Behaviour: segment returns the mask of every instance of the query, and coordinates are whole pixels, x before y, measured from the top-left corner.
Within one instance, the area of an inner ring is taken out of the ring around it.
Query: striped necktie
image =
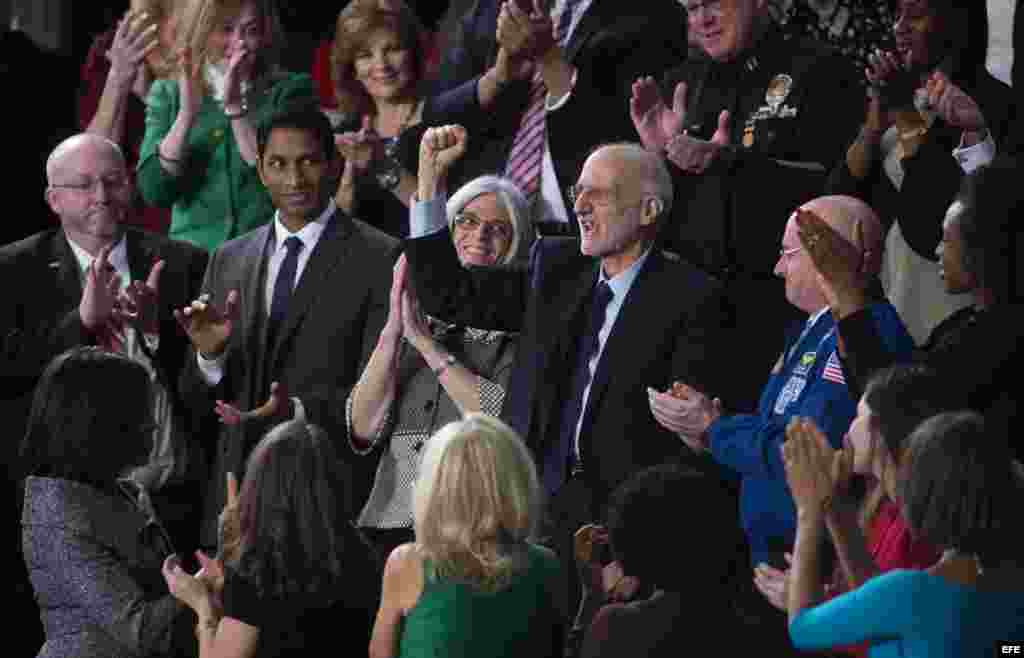
[[[547,89],[538,71],[531,80],[529,101],[521,119],[507,162],[505,175],[516,183],[532,204],[535,200],[539,189],[545,142],[545,104]],[[555,39],[559,47],[564,47],[567,41],[575,10],[581,0],[559,0],[553,12],[555,26]]]

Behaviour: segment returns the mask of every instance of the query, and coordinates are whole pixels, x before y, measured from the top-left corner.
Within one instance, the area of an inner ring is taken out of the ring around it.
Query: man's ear
[[[59,190],[55,189],[51,187],[47,187],[44,193],[44,199],[53,212],[59,216],[63,213],[58,209],[61,207],[59,196]]]
[[[664,207],[664,203],[661,199],[652,196],[643,201],[641,209],[641,225],[651,225],[655,223],[662,212]]]
[[[266,187],[266,183],[264,175],[263,157],[262,154],[257,154],[256,169],[260,180],[262,184]]]

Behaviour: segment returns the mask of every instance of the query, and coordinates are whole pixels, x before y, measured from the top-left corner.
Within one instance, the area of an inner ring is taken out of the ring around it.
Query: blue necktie
[[[571,461],[574,455],[576,429],[583,411],[583,395],[591,380],[590,361],[599,349],[599,333],[604,324],[607,307],[614,295],[608,283],[602,280],[595,288],[586,326],[580,337],[576,365],[572,381],[571,396],[562,411],[560,430],[557,445],[546,457],[543,473],[544,485],[549,495],[553,495],[566,480]]]
[[[560,13],[558,14],[555,32],[555,39],[562,48],[565,48],[569,39],[569,30],[571,26],[576,7],[582,0],[565,0]]]
[[[280,267],[274,286],[271,308],[268,319],[267,332],[267,344],[268,351],[274,344],[281,325],[287,313],[288,305],[294,285],[299,253],[304,244],[297,236],[289,236],[283,243],[287,253]]]

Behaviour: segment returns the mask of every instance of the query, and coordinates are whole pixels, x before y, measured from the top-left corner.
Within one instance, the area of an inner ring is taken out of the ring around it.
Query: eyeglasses
[[[687,13],[688,19],[695,18],[699,10],[703,9],[710,17],[721,17],[723,12],[722,9],[722,0],[701,0],[691,1],[679,0]]]
[[[609,206],[615,202],[616,198],[615,189],[613,188],[605,189],[575,184],[567,187],[566,192],[571,204],[575,206],[578,201],[586,194],[593,205],[601,207]]]
[[[496,221],[485,221],[471,213],[457,213],[452,221],[457,229],[466,232],[473,232],[479,230],[482,235],[487,236],[492,235],[506,240],[511,239],[513,232],[512,226],[508,223],[500,220]]]
[[[80,182],[57,184],[52,184],[49,186],[53,188],[68,189],[84,193],[95,193],[101,184],[109,190],[119,191],[125,188],[129,182],[129,178],[124,175],[109,175],[93,179],[87,179]]]

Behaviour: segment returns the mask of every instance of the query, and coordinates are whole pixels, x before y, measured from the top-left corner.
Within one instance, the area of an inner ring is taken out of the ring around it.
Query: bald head
[[[851,196],[834,195],[816,198],[804,204],[802,208],[812,211],[819,216],[848,242],[854,246],[865,256],[864,269],[866,274],[877,275],[881,266],[881,258],[884,247],[885,233],[880,220],[874,210],[864,202]]]
[[[47,181],[49,185],[60,184],[59,176],[63,173],[70,157],[85,151],[102,154],[108,156],[112,154],[115,159],[120,162],[122,168],[126,168],[126,162],[121,149],[116,143],[102,136],[88,133],[80,133],[66,139],[56,146],[48,158],[46,164]]]
[[[619,142],[602,146],[596,150],[593,155],[601,154],[614,158],[621,170],[623,181],[630,186],[637,185],[642,194],[655,196],[662,202],[660,212],[664,217],[671,209],[674,198],[672,179],[661,157],[647,150],[641,144],[630,142]]]

